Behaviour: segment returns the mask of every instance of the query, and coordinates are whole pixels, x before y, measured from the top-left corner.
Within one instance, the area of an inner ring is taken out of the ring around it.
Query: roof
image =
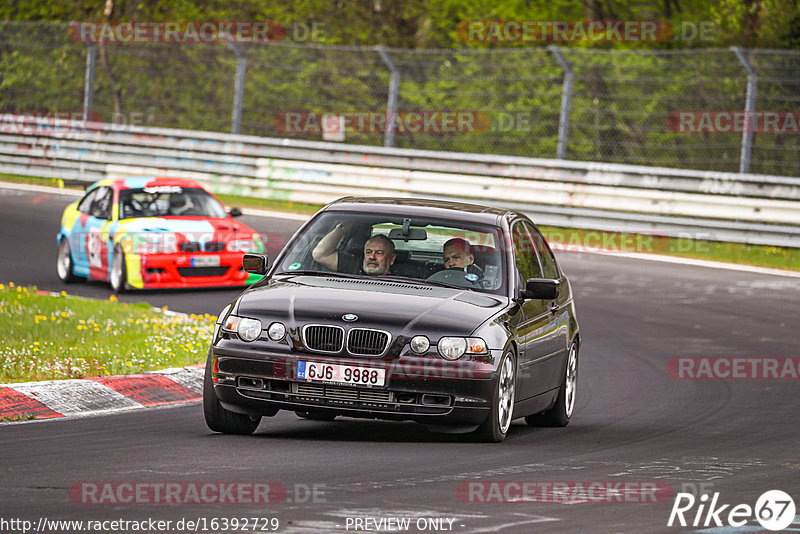
[[[518,215],[515,211],[473,204],[420,198],[359,197],[345,197],[326,206],[326,211],[349,211],[353,212],[382,213],[457,220],[496,225],[501,218]]]
[[[91,185],[89,189],[101,186],[110,186],[119,189],[128,189],[126,188],[136,189],[145,187],[164,186],[175,186],[191,188],[204,188],[201,184],[193,180],[181,178],[169,177],[138,176],[116,179],[109,178],[101,180]]]

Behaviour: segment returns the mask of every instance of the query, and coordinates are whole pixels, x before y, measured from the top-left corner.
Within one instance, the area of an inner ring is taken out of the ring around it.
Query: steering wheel
[[[483,270],[474,264],[467,266],[466,270],[463,268],[452,268],[441,270],[429,276],[427,279],[436,282],[441,282],[464,287],[482,287],[481,282],[483,275]]]

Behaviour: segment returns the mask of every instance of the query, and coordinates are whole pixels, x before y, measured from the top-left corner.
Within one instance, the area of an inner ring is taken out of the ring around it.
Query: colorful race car
[[[245,252],[264,252],[263,242],[257,232],[233,218],[242,214],[235,207],[229,214],[218,200],[195,181],[173,178],[136,177],[117,180],[102,180],[90,186],[83,198],[67,206],[62,216],[61,229],[57,236],[58,246],[57,274],[65,283],[80,278],[109,281],[114,291],[119,292],[129,289],[242,286],[259,278],[242,270],[242,257]]]

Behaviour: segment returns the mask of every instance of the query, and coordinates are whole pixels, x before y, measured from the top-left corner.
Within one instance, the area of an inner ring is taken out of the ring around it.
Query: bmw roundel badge
[[[350,313],[343,315],[342,318],[344,321],[351,322],[356,321],[359,317],[355,314]]]

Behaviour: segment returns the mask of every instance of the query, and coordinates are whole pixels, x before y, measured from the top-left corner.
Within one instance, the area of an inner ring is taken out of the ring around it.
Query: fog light
[[[430,341],[425,335],[419,335],[412,338],[410,342],[410,347],[413,352],[419,354],[425,354],[429,349],[430,345]]]

